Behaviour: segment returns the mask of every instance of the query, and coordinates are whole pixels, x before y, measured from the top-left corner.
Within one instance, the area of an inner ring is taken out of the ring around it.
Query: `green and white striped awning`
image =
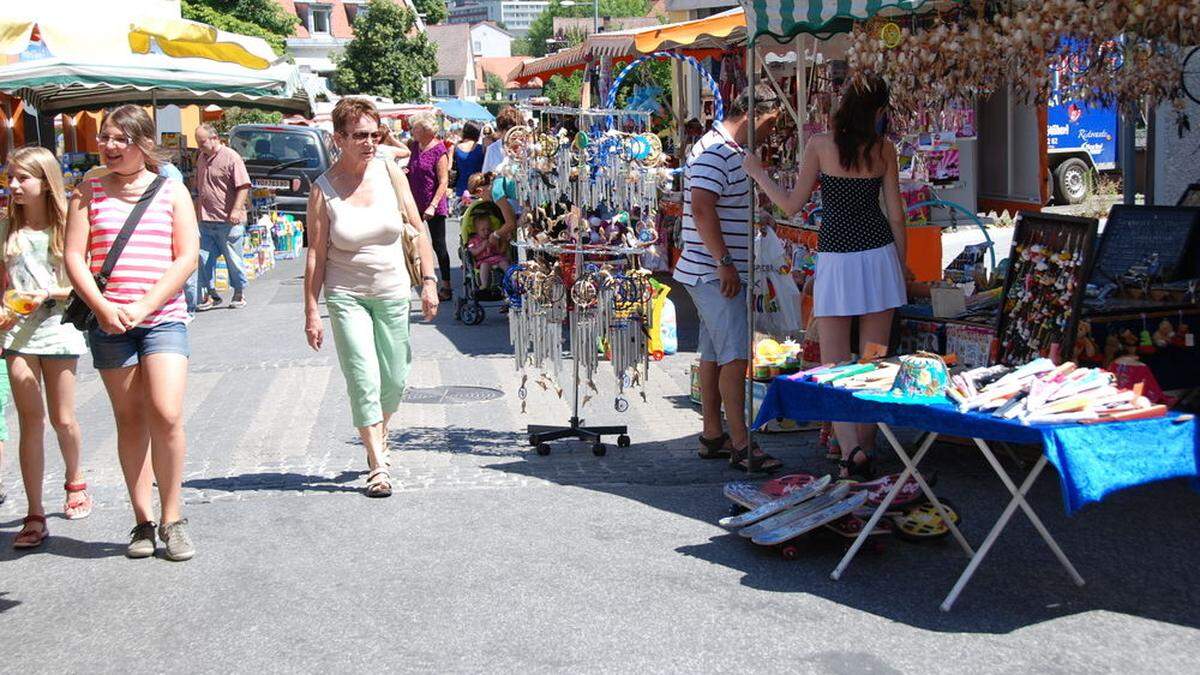
[[[818,34],[848,31],[852,21],[869,19],[881,13],[896,14],[916,12],[927,6],[954,4],[945,0],[740,0],[745,10],[748,36],[751,42],[767,35],[786,42],[801,33]]]
[[[277,63],[266,69],[253,69],[235,64],[194,58],[177,58],[153,54],[133,54],[96,62],[78,62],[54,57],[13,63],[0,67],[0,92],[13,94],[25,100],[33,109],[45,114],[72,113],[82,110],[97,110],[124,103],[167,105],[212,104],[260,108],[292,114],[311,115],[312,101],[302,85],[297,68],[293,64]]]

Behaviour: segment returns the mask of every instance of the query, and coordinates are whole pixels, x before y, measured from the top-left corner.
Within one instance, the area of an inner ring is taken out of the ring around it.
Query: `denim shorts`
[[[120,368],[137,365],[141,357],[156,353],[172,353],[190,356],[187,324],[180,322],[167,322],[149,327],[138,327],[117,335],[108,334],[98,327],[90,329],[87,334],[88,342],[93,358],[93,365],[97,370]]]

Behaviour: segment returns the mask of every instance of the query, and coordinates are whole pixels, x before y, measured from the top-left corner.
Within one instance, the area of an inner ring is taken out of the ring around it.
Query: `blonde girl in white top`
[[[82,475],[80,430],[75,415],[76,368],[79,356],[87,350],[83,335],[69,324],[62,323],[63,308],[70,291],[63,264],[67,206],[61,172],[55,156],[43,147],[21,148],[10,154],[8,168],[12,198],[0,242],[0,285],[19,294],[21,314],[9,308],[0,311],[0,327],[13,398],[18,413],[20,466],[28,504],[27,515],[13,545],[18,549],[38,548],[48,535],[42,491],[44,471],[44,440],[47,412],[58,441],[66,469],[64,514],[67,519],[82,519],[91,513],[93,502]]]

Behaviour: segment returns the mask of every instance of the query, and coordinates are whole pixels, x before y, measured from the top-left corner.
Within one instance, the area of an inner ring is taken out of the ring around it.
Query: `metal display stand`
[[[657,180],[654,168],[645,167],[632,174],[627,160],[618,159],[620,127],[630,125],[643,133],[650,128],[648,113],[547,107],[527,111],[541,122],[521,132],[528,135],[527,148],[511,169],[519,198],[527,208],[552,205],[564,196],[584,214],[601,206],[638,206],[644,219],[653,206],[646,197],[652,181]],[[616,412],[625,412],[629,405],[623,391],[648,375],[648,359],[642,326],[620,328],[615,306],[609,318],[608,302],[618,297],[615,290],[597,291],[594,309],[599,315],[580,319],[589,308],[580,306],[567,288],[566,316],[571,346],[571,417],[565,426],[532,424],[527,426],[528,442],[541,455],[549,455],[552,441],[572,438],[590,442],[593,455],[602,456],[608,452],[602,437],[615,435],[618,448],[631,445],[627,425],[587,426],[580,410],[588,401],[580,396],[582,387],[596,388],[591,379],[584,383],[580,366],[586,349],[596,350],[595,339],[607,333],[620,392],[615,401]],[[625,258],[633,269],[647,248],[629,245],[585,243],[587,220],[574,222],[573,242],[530,241],[520,236],[517,245],[522,262],[532,255],[573,259],[575,284],[584,279],[588,257]],[[525,325],[539,346],[534,351],[545,360],[548,340],[555,344],[552,367],[561,347],[561,330],[542,325]],[[651,302],[644,295],[635,302],[640,302],[639,321],[650,322]],[[528,345],[514,338],[514,347],[519,349],[518,368],[523,371],[527,364],[522,362]],[[545,122],[556,118],[565,124],[551,136]],[[520,315],[523,306],[510,313],[510,321],[531,320],[532,315]],[[523,401],[526,394],[524,382],[519,393]],[[532,364],[545,363],[534,355]]]

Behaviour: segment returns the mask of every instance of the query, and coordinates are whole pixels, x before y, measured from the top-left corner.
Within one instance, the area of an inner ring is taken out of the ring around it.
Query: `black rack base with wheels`
[[[627,432],[627,425],[613,426],[592,427],[584,426],[584,421],[577,417],[571,417],[570,426],[565,427],[557,426],[531,425],[527,427],[529,445],[535,448],[538,454],[542,456],[550,455],[551,449],[549,441],[571,438],[592,442],[592,453],[597,456],[605,456],[607,449],[602,440],[602,436],[608,436],[617,435],[617,446],[623,448],[629,447],[631,442]]]

